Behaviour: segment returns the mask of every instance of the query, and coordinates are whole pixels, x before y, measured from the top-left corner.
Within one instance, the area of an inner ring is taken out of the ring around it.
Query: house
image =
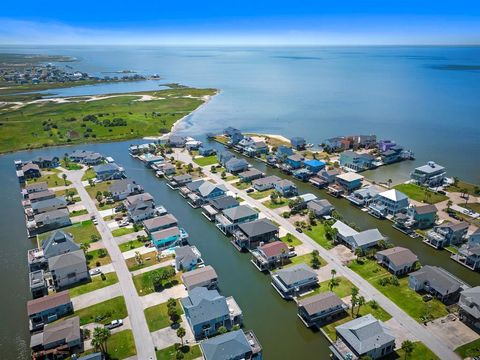
[[[223,166],[225,166],[226,162],[235,157],[232,153],[225,151],[221,151],[217,152],[217,159],[219,164]]]
[[[368,314],[340,325],[335,328],[337,337],[336,341],[331,344],[330,349],[333,355],[333,359],[344,360],[358,359],[364,357],[368,357],[373,360],[382,358],[394,352],[395,346],[395,338],[390,329],[386,327],[384,323],[370,314]]]
[[[51,199],[55,197],[56,195],[54,191],[50,190],[44,190],[46,191],[42,191],[34,192],[29,194],[28,198],[31,203],[48,199]]]
[[[54,285],[56,289],[63,289],[76,284],[89,280],[90,278],[86,262],[85,253],[81,250],[77,250],[72,252],[69,252],[48,258],[48,268],[51,273],[53,279]]]
[[[322,161],[315,159],[311,159],[313,160],[304,160],[303,165],[304,163],[305,168],[309,170],[309,171],[313,173],[317,173],[323,169],[325,167],[326,163]]]
[[[194,139],[190,139],[185,142],[185,148],[190,151],[195,150],[197,150],[202,146],[202,142]]]
[[[167,248],[184,244],[188,238],[188,233],[182,228],[175,226],[168,228],[151,233],[150,237],[152,243],[158,250],[162,250]]]
[[[380,251],[375,254],[375,256],[379,264],[380,264],[389,270],[393,274],[397,276],[406,274],[414,270],[415,265],[419,259],[413,252],[406,248],[400,247],[394,247]]]
[[[346,224],[339,220],[337,220],[332,226],[332,228],[337,230],[337,241],[346,243],[348,238],[354,235],[358,234],[358,232]]]
[[[254,180],[262,178],[264,175],[261,171],[255,168],[252,168],[246,171],[242,172],[241,171],[238,175],[240,181],[248,183],[248,182],[252,182]]]
[[[114,183],[109,186],[109,191],[112,195],[113,200],[118,201],[126,199],[128,196],[142,193],[144,191],[142,186],[138,184],[133,180],[129,179],[123,179],[112,182]]]
[[[348,173],[341,174],[336,176],[336,182],[344,189],[349,193],[357,189],[361,188],[362,184],[363,176],[356,173],[350,172],[346,172]]]
[[[430,187],[437,187],[443,185],[446,177],[446,171],[444,167],[439,165],[432,161],[429,161],[427,164],[416,168],[414,170],[410,175],[412,180],[419,185]]]
[[[147,219],[143,221],[144,230],[150,235],[155,232],[176,226],[178,225],[178,222],[174,215],[170,214],[164,214],[166,215],[158,216],[153,218]]]
[[[458,304],[460,309],[459,314],[460,319],[465,323],[476,330],[480,330],[480,287],[477,286],[472,288],[466,289],[461,292]]]
[[[311,193],[306,193],[293,198],[294,204],[291,208],[292,211],[299,211],[307,208],[308,204],[313,201],[317,200],[317,196]]]
[[[239,129],[228,126],[224,131],[225,135],[229,137],[233,136],[235,134],[241,134],[241,131]]]
[[[281,161],[283,161],[288,157],[292,155],[293,155],[293,150],[291,147],[283,146],[285,145],[280,145],[277,149],[276,153],[275,154],[276,158],[280,160]]]
[[[43,329],[44,325],[55,321],[69,314],[73,313],[73,306],[68,291],[61,291],[48,296],[28,301],[27,304],[27,312],[29,320],[29,327],[30,331],[37,331]]]
[[[48,291],[45,271],[40,269],[40,270],[33,271],[29,273],[29,286],[32,297],[34,299],[40,298],[48,294]]]
[[[310,183],[319,188],[324,188],[328,186],[330,184],[334,183],[336,179],[336,176],[340,174],[339,170],[333,169],[331,170],[323,169],[320,171],[315,175],[311,178],[309,180]]]
[[[293,170],[298,169],[302,167],[304,158],[302,155],[298,154],[294,154],[289,156],[285,159],[285,163]]]
[[[184,147],[186,142],[186,138],[182,136],[176,135],[171,135],[169,138],[168,142],[171,147],[180,148]]]
[[[231,135],[229,140],[227,143],[228,146],[234,146],[238,144],[244,137],[240,132],[238,132]]]
[[[390,140],[386,139],[384,140],[380,140],[378,143],[378,148],[381,152],[385,152],[396,146],[396,143]]]
[[[164,174],[162,175],[169,176],[170,176],[176,173],[176,168],[173,164],[169,163],[164,163],[160,166],[158,166],[160,172]],[[159,174],[158,171],[157,174]]]
[[[368,206],[373,199],[380,193],[383,191],[380,188],[374,185],[370,185],[363,188],[358,189],[351,193],[347,198],[352,204],[356,205],[361,207]]]
[[[216,272],[212,266],[208,265],[207,266],[199,268],[186,272],[181,275],[182,281],[187,291],[191,291],[193,289],[197,287],[204,287],[208,289],[213,289],[217,287],[218,283],[218,276]]]
[[[177,271],[182,271],[186,272],[190,271],[203,264],[203,261],[201,257],[201,254],[198,249],[194,246],[181,246],[175,248],[175,267]]]
[[[456,303],[465,284],[459,281],[458,279],[442,268],[435,266],[425,265],[420,269],[409,274],[409,287],[418,292],[426,292],[437,298],[447,304]]]
[[[270,242],[259,246],[255,249],[251,251],[252,255],[253,255],[252,262],[260,271],[265,271],[274,269],[279,266],[281,266],[286,262],[289,257],[290,252],[288,247],[283,241],[276,241]]]
[[[374,165],[375,157],[374,156],[366,153],[359,153],[351,151],[345,151],[340,154],[339,162],[341,167],[358,172],[359,172],[374,168],[376,166]]]
[[[332,137],[334,138],[330,138],[323,141],[323,145],[324,149],[328,151],[333,152],[340,150],[346,150],[350,148],[350,141],[349,141],[343,137]]]
[[[267,243],[274,240],[278,239],[279,228],[268,219],[260,219],[239,224],[236,230],[233,231],[233,238],[232,242],[240,251],[245,250],[252,250],[254,249],[263,243]]]
[[[424,229],[431,228],[435,224],[437,212],[436,206],[431,204],[422,205],[418,206],[414,205],[410,205],[407,210],[407,215],[413,222],[414,226],[420,229]]]
[[[46,182],[35,182],[31,184],[25,186],[24,190],[25,190],[27,194],[31,194],[33,193],[46,191],[48,190],[48,186]]]
[[[281,180],[278,176],[272,175],[273,176],[268,176],[263,178],[257,179],[252,181],[252,185],[255,190],[259,191],[263,191],[274,188],[275,183],[279,182]]]
[[[319,217],[330,216],[332,212],[333,212],[335,208],[334,207],[328,200],[324,199],[318,199],[308,202],[307,206],[308,210],[312,212],[317,217]]]
[[[457,254],[451,254],[451,258],[456,261],[470,269],[474,271],[480,269],[480,244],[469,241],[465,244],[460,247]]]
[[[205,217],[211,221],[214,221],[217,214],[219,214],[222,210],[238,206],[239,204],[238,200],[231,196],[222,196],[210,200],[206,205],[202,206],[202,213]]]
[[[31,230],[38,232],[36,233],[44,232],[62,227],[71,225],[71,222],[68,210],[66,209],[58,209],[38,214],[34,216],[33,222],[28,222],[27,227]]]
[[[448,222],[442,224],[434,227],[432,230],[428,231],[426,237],[424,241],[428,244],[435,248],[440,249],[450,245],[457,245],[462,243],[466,238],[468,230],[469,224],[466,222],[462,222],[455,224]]]
[[[262,349],[260,344],[254,333],[251,331],[235,330],[200,342],[200,347],[204,360],[241,360],[262,360]]]
[[[192,182],[192,176],[188,174],[183,174],[185,175],[181,175],[173,176],[169,182],[169,186],[174,189],[181,187],[191,182]]]
[[[61,197],[56,197],[39,201],[32,203],[31,204],[31,209],[34,215],[47,212],[60,209],[65,209],[67,206],[67,201],[66,201],[64,196],[59,196]]]
[[[335,319],[346,315],[348,307],[337,295],[330,291],[326,291],[315,295],[300,299],[297,304],[297,310],[299,318],[302,320],[307,327],[318,326],[330,322]]]
[[[165,164],[165,159],[164,157],[160,155],[156,155],[152,153],[146,153],[139,156],[139,159],[144,163],[147,168],[152,168],[154,169]]]
[[[141,194],[131,195],[127,197],[124,201],[124,205],[127,210],[128,218],[135,223],[151,218],[155,215],[155,203],[153,197],[148,193],[143,193]]]
[[[370,148],[375,146],[377,142],[377,138],[376,135],[372,134],[373,135],[352,135],[347,137],[352,143],[355,148],[361,147],[366,148]]]
[[[336,221],[331,227],[337,230],[337,234],[336,241],[344,244],[348,247],[353,250],[360,248],[363,250],[376,246],[380,240],[384,240],[383,235],[376,229],[371,229],[360,232],[357,231],[340,221]]]
[[[306,181],[315,174],[306,168],[300,168],[300,169],[293,171],[293,176],[298,179],[302,181]]]
[[[255,142],[252,137],[248,136],[244,136],[238,143],[238,147],[246,149],[245,148],[252,146]]]
[[[90,166],[97,165],[102,163],[104,159],[103,155],[97,152],[90,152],[83,158],[82,163],[83,163]]]
[[[125,177],[125,172],[123,168],[119,166],[115,163],[105,163],[107,164],[102,164],[94,166],[93,169],[96,175],[96,179],[101,181],[110,180],[121,179]]]
[[[82,350],[82,339],[80,327],[80,318],[77,316],[46,325],[45,326],[42,332],[31,335],[31,339],[30,347],[32,350],[32,358],[37,359],[44,358],[45,353],[46,354],[64,353],[68,354],[76,350]]]
[[[397,213],[405,212],[409,205],[409,200],[407,196],[401,192],[395,189],[391,189],[380,193],[375,196],[371,202],[368,207],[370,213],[375,216],[381,218],[385,217],[389,215],[395,216]]]
[[[239,206],[223,210],[222,213],[216,215],[215,222],[216,220],[216,225],[224,234],[228,234],[233,232],[238,226],[240,224],[252,221],[258,219],[258,212],[247,205],[239,205]]]
[[[225,163],[225,167],[226,171],[230,173],[235,174],[248,170],[249,165],[247,161],[243,159],[233,158],[232,158]]]
[[[206,157],[211,156],[216,154],[216,150],[212,148],[201,147],[198,149],[199,155]]]
[[[55,168],[59,166],[59,158],[56,156],[46,156],[42,157],[37,157],[31,162],[37,165],[41,168]]]
[[[305,149],[306,145],[306,141],[304,138],[300,137],[292,137],[290,140],[290,142],[293,148],[297,150],[301,150]]]
[[[299,193],[298,192],[296,185],[291,181],[286,179],[281,180],[274,183],[274,189],[280,193],[282,197],[290,197],[295,196]]]
[[[254,142],[244,148],[244,150],[245,154],[249,156],[257,156],[261,154],[268,154],[269,150],[268,145],[263,141],[252,141]]]
[[[381,159],[384,164],[389,164],[400,161],[404,159],[403,155],[404,153],[403,148],[399,146],[394,146],[387,150],[381,153]]]
[[[202,184],[206,182],[206,180],[200,179],[196,180],[195,180],[186,184],[179,189],[179,192],[182,197],[187,198],[190,193],[192,193],[197,192],[199,188]]]
[[[216,289],[210,290],[203,287],[197,287],[188,292],[188,296],[180,300],[183,309],[188,323],[196,340],[217,335],[220,327],[224,327],[230,330],[236,325],[241,325],[243,321],[243,317],[242,312],[232,297],[226,298],[218,293]]]
[[[35,164],[30,162],[31,163],[27,163],[22,166],[21,170],[25,179],[30,179],[37,178],[41,176],[41,172],[39,166]]]
[[[202,205],[208,202],[213,199],[224,196],[227,190],[224,185],[218,185],[213,183],[209,181],[204,181],[198,188],[197,190],[193,190],[191,193],[187,195],[188,201],[194,208]]]
[[[307,265],[303,263],[278,270],[272,274],[272,284],[282,297],[286,299],[291,299],[302,293],[307,291],[317,286],[318,284],[318,276],[316,272]]]

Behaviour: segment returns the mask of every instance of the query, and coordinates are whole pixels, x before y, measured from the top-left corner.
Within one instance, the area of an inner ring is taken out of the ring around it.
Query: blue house
[[[217,153],[217,159],[220,165],[225,166],[226,162],[235,157],[232,153],[226,151],[222,151]]]
[[[209,156],[214,155],[216,152],[216,150],[212,148],[209,148],[201,147],[198,149],[199,155],[206,157],[207,156]]]
[[[305,148],[306,144],[306,142],[304,138],[300,137],[294,137],[290,139],[290,141],[292,145],[292,147],[298,150],[301,150]]]
[[[298,169],[302,167],[303,163],[304,157],[298,154],[293,154],[295,155],[291,155],[286,158],[285,163],[289,165],[291,169]]]
[[[302,181],[306,181],[315,174],[306,168],[302,168],[297,170],[296,169],[293,173],[293,176],[298,179]]]
[[[277,148],[276,155],[277,159],[284,161],[283,160],[292,155],[293,155],[293,149],[289,147],[282,145],[281,145]]]
[[[175,226],[163,230],[157,231],[151,234],[151,241],[154,246],[158,249],[165,249],[170,247],[177,246],[183,244],[188,237],[188,233],[182,228]]]
[[[336,176],[336,182],[349,193],[355,190],[360,188],[362,185],[363,176],[352,172],[346,172],[348,173],[341,174]]]
[[[234,158],[232,158],[226,162],[224,166],[225,166],[226,170],[231,173],[234,174],[248,170],[249,164],[246,160],[242,159]]]
[[[119,166],[115,163],[108,163],[106,164],[102,164],[94,166],[93,169],[95,171],[97,179],[102,181],[109,180],[120,179],[125,178],[125,173],[123,168]]]
[[[346,151],[340,154],[340,166],[353,170],[358,172],[370,169],[376,166],[374,164],[375,158],[373,155],[362,153],[358,153],[351,151]]]
[[[313,160],[304,160],[304,166],[310,171],[314,173],[316,173],[323,169],[325,166],[326,165],[325,162],[315,159],[311,159]]]
[[[230,135],[230,141],[228,143],[231,145],[236,145],[241,141],[243,140],[243,136],[239,131],[238,133],[234,133],[231,137]]]
[[[29,320],[30,331],[36,331],[42,329],[44,325],[57,320],[64,316],[73,313],[73,306],[68,291],[62,291],[51,295],[28,301],[27,304],[27,309]]]

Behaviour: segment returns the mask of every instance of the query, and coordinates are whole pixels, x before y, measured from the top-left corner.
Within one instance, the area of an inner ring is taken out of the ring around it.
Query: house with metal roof
[[[239,206],[226,209],[223,210],[222,213],[216,215],[215,219],[216,225],[224,234],[228,234],[233,232],[233,230],[237,228],[239,224],[249,222],[258,219],[258,212],[254,209],[247,205],[239,205]]]
[[[368,207],[370,213],[375,216],[381,218],[385,217],[389,215],[395,216],[397,213],[405,212],[409,205],[409,199],[406,195],[399,191],[395,189],[391,189],[380,193],[375,196],[371,202]]]
[[[318,276],[316,272],[306,264],[302,263],[293,266],[277,270],[271,274],[273,287],[277,290],[282,297],[286,299],[290,299],[310,290],[318,285]]]
[[[346,315],[346,311],[348,307],[336,294],[330,291],[326,291],[318,294],[300,299],[297,303],[297,312],[299,317],[307,327],[320,326],[342,316]]]
[[[263,243],[268,243],[277,239],[278,239],[279,230],[278,226],[274,224],[268,219],[263,218],[252,221],[239,224],[237,228],[232,232],[233,237],[232,242],[239,251],[249,250],[253,250]]]
[[[472,288],[466,289],[461,292],[458,304],[460,309],[459,314],[460,320],[462,321],[471,327],[475,328],[477,331],[480,330],[480,285]]]
[[[386,268],[393,274],[398,276],[406,274],[414,270],[415,265],[418,261],[418,257],[410,250],[406,248],[400,247],[394,247],[376,252],[375,256],[379,264],[383,265]]]
[[[359,359],[364,356],[367,356],[374,360],[382,358],[392,353],[395,348],[395,338],[391,331],[382,321],[378,320],[370,314],[365,315],[340,325],[335,328],[337,337],[336,341],[330,346],[334,359],[343,360],[350,360]]]
[[[62,291],[36,299],[30,300],[27,303],[27,313],[29,320],[29,327],[30,331],[37,331],[43,329],[44,325],[57,320],[69,314],[73,313],[73,306],[68,291]]]
[[[456,224],[449,222],[444,223],[434,227],[432,230],[428,231],[424,242],[435,248],[440,249],[450,245],[455,245],[463,243],[466,239],[469,226],[468,222],[461,222]]]
[[[341,187],[348,193],[360,188],[362,185],[362,181],[364,177],[362,175],[352,172],[348,172],[336,176],[336,183]]]
[[[202,260],[200,251],[194,246],[187,245],[185,246],[180,246],[175,248],[175,267],[177,271],[182,271],[187,272],[193,270],[199,266],[203,265],[203,260]]]
[[[432,204],[426,204],[424,205],[410,205],[407,210],[407,217],[412,221],[412,226],[421,229],[426,229],[430,228],[435,224],[437,212],[437,208]]]
[[[189,193],[187,195],[188,202],[192,207],[197,208],[213,199],[224,196],[227,190],[223,184],[219,185],[215,184],[210,181],[203,181],[197,188],[193,190]]]
[[[313,173],[317,173],[323,169],[326,165],[327,164],[323,161],[315,159],[308,159],[303,161],[304,165],[306,169]]]
[[[290,142],[293,148],[297,150],[301,150],[305,149],[306,144],[306,140],[302,137],[298,137],[292,137],[290,140]]]
[[[287,245],[283,241],[276,241],[270,242],[259,246],[251,251],[252,256],[252,263],[256,266],[258,270],[263,271],[271,270],[286,263],[290,255],[290,251]]]
[[[339,158],[340,166],[343,168],[357,172],[359,172],[374,168],[375,156],[367,153],[358,153],[350,150],[341,153]]]
[[[258,340],[252,331],[235,330],[209,339],[201,341],[200,346],[201,351],[205,360],[224,360],[228,359],[233,360],[262,360],[262,349]]]
[[[429,161],[427,164],[416,168],[414,170],[410,175],[412,180],[419,185],[430,187],[437,187],[443,185],[446,177],[446,171],[444,167],[439,165],[432,161]]]
[[[48,199],[54,198],[56,195],[54,191],[48,189],[43,191],[38,191],[30,193],[28,196],[29,201],[32,203]]]
[[[217,287],[218,283],[218,276],[215,270],[211,265],[206,265],[208,266],[198,268],[184,273],[181,275],[182,281],[187,291],[191,291],[193,289],[197,287],[204,287],[208,289],[213,289]]]

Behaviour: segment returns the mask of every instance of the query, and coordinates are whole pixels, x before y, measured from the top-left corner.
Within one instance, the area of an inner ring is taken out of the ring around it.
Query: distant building
[[[459,314],[462,321],[468,325],[476,329],[477,331],[480,330],[480,286],[475,287],[464,290],[460,293],[460,296],[458,304],[460,309]]]
[[[358,172],[367,170],[375,167],[374,162],[376,158],[372,155],[364,153],[358,153],[351,151],[345,151],[340,154],[340,166]]]
[[[418,184],[423,186],[432,187],[437,187],[443,185],[444,181],[446,177],[446,172],[444,167],[439,165],[432,161],[428,161],[427,165],[415,168],[411,175],[411,179]]]
[[[300,137],[294,137],[290,139],[290,140],[292,147],[297,150],[301,150],[305,149],[306,145],[306,142],[304,138]]]

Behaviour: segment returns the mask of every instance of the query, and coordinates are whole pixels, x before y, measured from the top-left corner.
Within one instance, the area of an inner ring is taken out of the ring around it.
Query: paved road
[[[74,297],[71,300],[75,311],[110,299],[122,295],[122,292],[119,284],[117,283],[112,285]]]
[[[81,178],[84,172],[82,169],[75,171],[66,171],[67,177],[73,184],[76,188],[80,196],[85,207],[91,215],[95,215],[98,220],[97,228],[102,238],[104,244],[111,257],[113,266],[118,277],[121,290],[125,299],[131,325],[134,336],[138,359],[147,360],[156,358],[153,341],[147,325],[143,310],[143,306],[140,300],[132,281],[131,275],[127,267],[123,257],[106,223],[101,216],[93,201],[88,194],[82,184]]]
[[[224,184],[228,190],[238,194],[252,204],[271,219],[274,220],[287,230],[297,237],[305,244],[318,251],[322,258],[326,260],[337,272],[337,276],[343,276],[347,278],[364,294],[369,298],[373,299],[391,315],[396,319],[398,323],[433,351],[439,358],[447,360],[456,360],[461,359],[437,337],[430,333],[428,329],[411,318],[411,317],[359,275],[350,269],[342,265],[341,260],[319,245],[309,237],[304,234],[296,231],[295,226],[274,211],[268,208],[259,201],[252,198],[243,190],[240,190],[227,182],[223,181],[219,175],[211,173],[208,166],[203,168],[203,173],[213,179],[218,184]],[[194,167],[199,167],[192,160],[188,153],[177,150],[177,159],[187,163],[192,163]]]

